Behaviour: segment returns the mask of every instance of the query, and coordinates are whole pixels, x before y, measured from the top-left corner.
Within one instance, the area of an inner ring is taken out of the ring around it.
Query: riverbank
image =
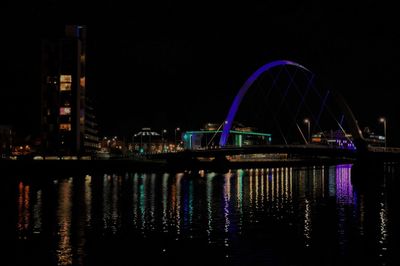
[[[164,160],[134,160],[130,159],[110,160],[0,160],[0,168],[4,173],[13,174],[48,174],[65,175],[79,173],[87,174],[106,173],[114,173],[130,171],[177,171],[202,169],[206,169],[224,172],[230,169],[249,168],[268,168],[292,166],[329,165],[351,163],[355,162],[355,159],[319,158],[309,159],[285,159],[279,160],[257,161],[196,161],[186,162],[182,161],[168,162]]]

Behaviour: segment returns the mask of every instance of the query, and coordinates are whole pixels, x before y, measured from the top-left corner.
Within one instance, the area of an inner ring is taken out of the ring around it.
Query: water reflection
[[[385,256],[387,251],[388,231],[388,218],[386,202],[384,200],[379,203],[380,206],[379,211],[379,227],[378,242],[379,250],[378,254],[380,258],[381,257]]]
[[[348,165],[337,165],[336,168],[336,195],[338,218],[338,235],[340,252],[343,256],[346,252],[346,250],[348,239],[347,237],[348,233],[348,227],[347,214],[346,212],[350,206],[353,202],[353,188],[351,183],[350,174],[351,167]]]
[[[36,201],[33,208],[33,219],[34,223],[33,228],[33,233],[38,234],[42,231],[42,190],[38,190],[37,192],[36,190]]]
[[[203,239],[207,246],[218,251],[216,255],[226,259],[237,258],[248,243],[257,243],[257,258],[264,263],[270,261],[272,254],[291,252],[310,265],[312,260],[304,254],[313,254],[318,257],[336,254],[338,263],[346,264],[355,244],[358,249],[372,249],[366,243],[366,238],[375,240],[378,260],[385,264],[391,247],[390,236],[390,206],[386,192],[387,184],[379,190],[377,208],[371,203],[370,194],[360,193],[351,181],[351,165],[294,168],[290,167],[230,170],[226,175],[203,170],[197,173],[128,173],[124,175],[110,174],[59,179],[50,187],[19,182],[17,189],[17,212],[16,227],[20,242],[29,239],[33,233],[40,236],[45,232],[56,235],[55,244],[47,244],[46,248],[54,251],[58,265],[91,265],[89,256],[95,256],[96,245],[97,238],[110,237],[117,238],[124,234],[132,242],[141,241],[136,234],[151,239],[164,243],[166,238],[175,242],[192,240],[197,248],[202,247]],[[51,227],[48,221],[53,212],[57,226]],[[52,199],[57,203],[49,204],[46,199]],[[171,253],[174,245],[169,244],[168,249]],[[249,258],[256,251],[248,251]],[[376,222],[371,223],[371,217],[376,217]],[[161,249],[165,252],[167,244]]]
[[[18,217],[17,228],[18,234],[20,238],[25,238],[29,228],[30,222],[30,215],[31,217],[30,208],[30,187],[29,185],[25,185],[23,182],[19,182],[18,187]]]
[[[59,239],[58,242],[58,246],[56,252],[58,261],[58,265],[72,265],[72,257],[71,234],[71,226],[72,190],[72,178],[60,181],[59,188],[59,194],[57,214],[57,218],[58,230],[57,234]]]
[[[337,166],[336,167],[336,194],[337,202],[341,205],[346,205],[353,204],[353,188],[351,182],[351,173],[350,175],[351,167],[348,165],[339,165]]]
[[[92,178],[90,175],[86,175],[85,178],[84,197],[86,213],[85,225],[89,225],[91,220],[92,204],[92,191],[91,186]]]

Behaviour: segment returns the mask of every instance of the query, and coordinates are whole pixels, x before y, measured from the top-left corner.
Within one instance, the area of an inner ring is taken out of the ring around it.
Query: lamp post
[[[135,141],[134,143],[135,134],[133,134],[132,139],[132,152],[135,152]]]
[[[165,144],[164,135],[165,133],[166,135],[167,131],[168,130],[164,129],[161,131],[162,135],[161,133],[162,139],[162,152],[164,152],[165,148]]]
[[[308,127],[308,133],[307,137],[308,135],[307,141],[309,144],[310,140],[310,136],[311,138],[310,133],[310,120],[307,118],[305,118],[304,121],[304,123],[306,123]]]
[[[385,117],[381,117],[379,120],[379,122],[383,123],[384,129],[385,146],[385,150],[387,146],[387,139],[386,128],[386,124],[387,122]]]
[[[180,129],[178,126],[177,129],[176,127],[174,131],[175,135],[174,133],[175,137],[174,139],[175,143],[175,152],[177,149],[177,138],[176,134],[177,136],[177,131],[180,131]]]

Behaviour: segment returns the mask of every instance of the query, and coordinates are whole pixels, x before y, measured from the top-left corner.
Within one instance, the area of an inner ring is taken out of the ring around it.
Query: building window
[[[69,107],[61,107],[60,110],[60,115],[70,115],[71,113],[71,108]]]
[[[70,75],[60,75],[60,83],[72,83],[72,76]]]
[[[59,125],[59,129],[63,131],[71,131],[71,124],[67,123],[63,123]]]
[[[60,91],[70,91],[71,89],[71,83],[60,83]]]
[[[86,82],[85,81],[85,77],[81,77],[80,80],[80,86],[83,88],[85,88]]]
[[[47,84],[57,84],[57,77],[51,76],[47,76],[46,80]]]

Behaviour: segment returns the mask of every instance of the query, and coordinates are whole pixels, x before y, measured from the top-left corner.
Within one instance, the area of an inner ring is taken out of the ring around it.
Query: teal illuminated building
[[[218,147],[222,131],[221,128],[206,127],[206,129],[197,131],[187,131],[182,134],[183,145],[185,149],[203,149],[214,148]],[[235,128],[235,130],[230,130],[227,146],[238,147],[257,145],[263,145],[270,144],[272,140],[271,134],[265,133],[255,132],[253,128],[245,127],[240,128]]]

